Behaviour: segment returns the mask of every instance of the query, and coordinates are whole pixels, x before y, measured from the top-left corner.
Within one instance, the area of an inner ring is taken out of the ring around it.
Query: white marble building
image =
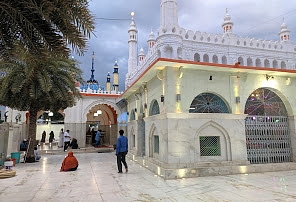
[[[152,31],[149,37],[147,54],[142,48],[137,55],[137,27],[135,23],[133,13],[129,31],[129,49],[128,72],[126,76],[126,90],[120,98],[127,100],[127,110],[129,114],[128,133],[130,148],[133,158],[157,174],[165,178],[174,178],[265,171],[276,169],[269,163],[278,163],[276,167],[282,169],[294,167],[296,146],[295,133],[295,109],[296,105],[294,93],[296,82],[295,60],[296,52],[295,45],[290,42],[290,32],[284,22],[280,27],[279,41],[272,41],[250,38],[244,38],[236,36],[233,28],[235,24],[227,10],[222,24],[221,33],[213,34],[183,29],[178,23],[178,8],[176,0],[161,0],[160,8],[161,12],[160,25],[156,38]],[[259,169],[253,165],[260,165]]]

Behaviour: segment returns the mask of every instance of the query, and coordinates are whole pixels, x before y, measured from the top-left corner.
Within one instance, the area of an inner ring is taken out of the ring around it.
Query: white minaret
[[[279,32],[280,40],[281,41],[290,41],[290,32],[287,28],[287,26],[283,18],[283,22],[281,26],[281,31]]]
[[[179,27],[178,22],[178,6],[176,0],[163,0],[161,1],[160,12],[160,16],[161,20],[160,25],[161,28],[175,27]]]
[[[153,47],[155,44],[155,40],[156,42],[155,37],[155,36],[152,30],[151,28],[151,30],[148,41],[147,40],[148,46],[148,51],[153,48]]]
[[[232,33],[234,23],[231,21],[231,17],[229,13],[228,14],[228,10],[226,7],[226,13],[224,17],[224,23],[222,24],[223,32],[224,33]]]
[[[135,68],[136,68],[137,64],[137,30],[136,25],[134,21],[134,12],[131,13],[132,18],[132,22],[131,20],[129,31],[128,29],[129,38],[128,42],[129,46],[129,50],[128,67],[128,74],[132,73]]]
[[[140,64],[145,58],[145,56],[143,48],[141,48],[139,52],[138,59]]]

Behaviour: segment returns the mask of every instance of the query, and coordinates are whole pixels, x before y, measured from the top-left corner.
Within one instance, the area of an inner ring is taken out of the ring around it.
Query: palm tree
[[[49,51],[57,55],[68,55],[70,51],[70,47],[79,53],[83,53],[86,47],[86,41],[90,36],[94,29],[94,18],[91,14],[88,8],[88,0],[61,0],[57,1],[47,0],[40,1],[32,0],[0,0],[0,58],[2,58],[9,55],[9,51],[15,49],[15,46],[20,44],[29,51],[35,54],[39,54]]]
[[[45,58],[41,60],[36,59],[36,56],[32,56],[29,52],[22,50],[15,51],[15,57],[11,56],[9,60],[0,62],[0,70],[7,73],[5,77],[0,78],[0,105],[2,105],[22,111],[29,111],[29,137],[32,145],[36,145],[36,130],[37,112],[41,110],[48,110],[55,111],[69,107],[74,105],[76,99],[80,97],[80,94],[75,85],[75,82],[79,82],[83,83],[82,72],[76,65],[76,61],[63,57],[58,57],[49,55]],[[35,162],[33,147],[29,147],[27,158],[27,162]]]

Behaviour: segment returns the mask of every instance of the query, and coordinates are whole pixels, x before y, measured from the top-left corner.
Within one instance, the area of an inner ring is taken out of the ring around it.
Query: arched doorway
[[[256,90],[248,97],[247,102],[245,108],[245,114],[249,114],[245,120],[245,124],[246,140],[248,160],[253,164],[268,163],[274,163],[289,162],[292,160],[291,143],[289,132],[288,117],[286,108],[283,102],[279,96],[274,92],[265,88],[261,88]]]
[[[94,144],[95,142],[95,135],[98,130],[101,130],[101,139],[100,144],[103,145],[110,145],[112,141],[113,137],[112,136],[114,128],[114,127],[117,128],[117,115],[115,110],[110,105],[104,104],[99,104],[92,107],[87,114],[86,129],[86,144]],[[115,137],[117,134],[116,132]]]

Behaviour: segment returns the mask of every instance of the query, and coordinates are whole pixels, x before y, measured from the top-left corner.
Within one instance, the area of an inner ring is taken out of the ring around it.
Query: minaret
[[[94,57],[94,53],[93,51],[92,58],[92,64],[91,73],[91,77],[87,82],[88,86],[91,84],[99,84],[97,80],[95,80],[94,75],[94,70],[95,72],[94,65],[94,61],[95,55]]]
[[[131,20],[129,31],[128,29],[129,37],[128,43],[129,45],[129,50],[128,67],[128,74],[130,74],[133,72],[137,65],[137,33],[138,33],[135,22],[134,21],[134,12],[131,13],[132,18],[132,22]]]
[[[279,33],[281,43],[283,41],[290,41],[290,30],[287,29],[287,26],[283,18],[283,22],[281,26],[281,31]]]
[[[108,72],[106,84],[106,91],[109,93],[111,93],[111,83],[110,72]]]
[[[160,16],[161,20],[160,25],[161,28],[174,27],[179,27],[178,22],[178,6],[176,0],[163,0],[161,1],[160,12]]]
[[[138,58],[140,63],[141,62],[144,60],[145,56],[143,48],[141,48],[139,52]]]
[[[229,13],[228,14],[228,10],[226,7],[226,13],[224,17],[224,23],[222,24],[223,32],[224,34],[228,33],[232,33],[234,23],[231,21],[231,17]]]
[[[118,82],[118,68],[117,61],[116,61],[114,66],[113,79],[113,88],[116,93],[118,93],[118,85],[119,87]]]
[[[148,51],[152,49],[155,44],[155,40],[156,42],[155,37],[155,36],[152,30],[151,28],[151,30],[148,41],[147,40],[148,46]]]

